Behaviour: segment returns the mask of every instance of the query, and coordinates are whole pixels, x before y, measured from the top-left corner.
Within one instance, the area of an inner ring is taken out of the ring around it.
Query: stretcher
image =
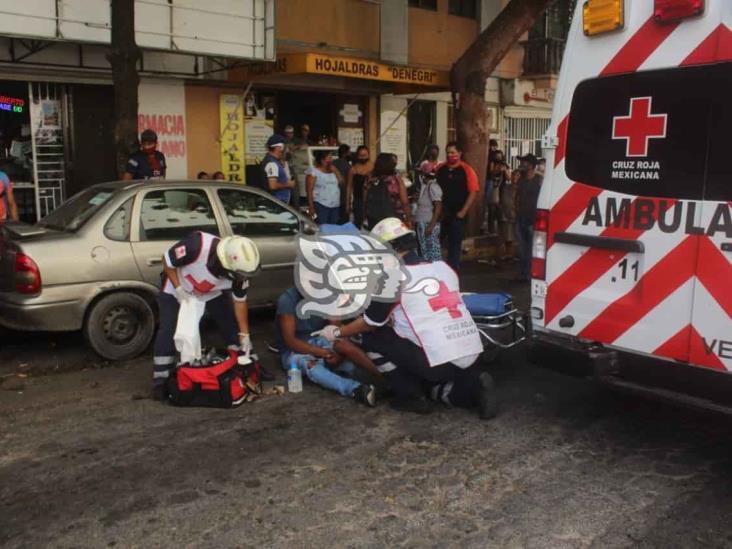
[[[463,300],[479,331],[483,345],[485,357],[489,360],[494,360],[502,350],[510,349],[520,344],[526,339],[527,325],[527,319],[525,314],[515,307],[512,296],[506,293],[462,293]]]

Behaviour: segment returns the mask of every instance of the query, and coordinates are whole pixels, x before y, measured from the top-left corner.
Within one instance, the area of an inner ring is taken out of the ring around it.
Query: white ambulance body
[[[566,47],[550,129],[544,141],[547,170],[539,198],[532,264],[532,354],[538,361],[555,368],[593,375],[629,388],[677,396],[701,403],[700,399],[732,395],[720,389],[732,367],[732,0],[590,0],[579,2]],[[721,393],[710,397],[702,388]],[[549,351],[562,352],[550,359]]]

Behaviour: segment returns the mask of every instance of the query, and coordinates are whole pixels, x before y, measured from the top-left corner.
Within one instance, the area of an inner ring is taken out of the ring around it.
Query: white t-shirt
[[[313,200],[323,206],[331,208],[340,206],[340,188],[337,177],[334,173],[325,173],[314,167],[309,169],[308,174],[314,177],[315,181],[313,191]]]
[[[432,220],[434,206],[432,202],[442,201],[442,189],[435,181],[433,181],[421,187],[419,196],[417,202],[417,206],[414,218],[416,222],[428,223]]]

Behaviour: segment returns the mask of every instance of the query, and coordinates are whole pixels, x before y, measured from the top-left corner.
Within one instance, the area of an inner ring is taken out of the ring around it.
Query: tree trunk
[[[117,167],[120,178],[124,172],[128,158],[137,140],[138,88],[140,79],[138,71],[138,63],[142,57],[135,40],[134,18],[134,0],[111,0],[111,48],[108,59],[112,67],[112,72],[114,87],[115,122],[114,139],[115,137]]]
[[[476,170],[481,185],[481,189],[477,206],[468,215],[467,234],[473,235],[479,232],[484,194],[491,122],[485,103],[485,87],[487,79],[507,53],[526,31],[530,29],[539,15],[552,4],[554,0],[511,0],[508,4],[453,65],[450,76],[455,112],[455,119],[457,138],[463,152],[463,159]]]

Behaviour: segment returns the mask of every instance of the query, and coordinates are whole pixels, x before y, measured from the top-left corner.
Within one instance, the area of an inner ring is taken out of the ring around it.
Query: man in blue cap
[[[285,137],[275,134],[268,139],[267,144],[268,152],[261,164],[264,171],[264,177],[267,185],[266,187],[273,196],[286,203],[290,202],[291,194],[295,184],[291,176],[284,159],[285,147]]]

